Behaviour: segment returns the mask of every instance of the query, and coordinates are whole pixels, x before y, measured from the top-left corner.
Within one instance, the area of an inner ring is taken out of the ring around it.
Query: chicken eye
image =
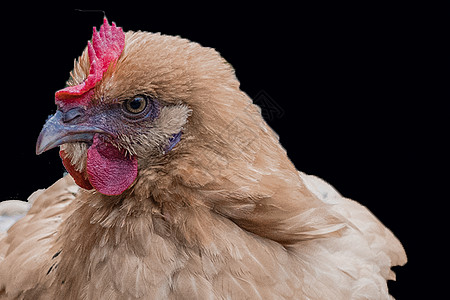
[[[143,112],[146,108],[148,104],[148,102],[146,98],[142,96],[136,96],[135,98],[129,99],[124,102],[124,109],[129,113],[134,114],[138,114]]]

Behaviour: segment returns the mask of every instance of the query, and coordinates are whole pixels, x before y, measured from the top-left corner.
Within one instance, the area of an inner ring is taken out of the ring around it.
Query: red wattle
[[[120,150],[111,144],[100,140],[97,135],[95,135],[91,146],[88,150],[87,157],[87,172],[90,183],[98,192],[107,195],[118,195],[122,193],[133,183],[137,176],[138,170],[137,159],[133,156],[127,156],[124,151]]]
[[[90,183],[81,172],[77,171],[71,163],[70,159],[68,158],[66,153],[64,150],[60,150],[59,154],[62,160],[62,162],[65,168],[73,178],[77,185],[81,187],[82,188],[89,190],[93,189],[93,187]]]

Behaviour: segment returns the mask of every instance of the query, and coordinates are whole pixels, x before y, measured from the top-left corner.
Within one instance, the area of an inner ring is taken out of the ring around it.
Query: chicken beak
[[[67,118],[68,112],[65,113],[59,110],[47,120],[42,129],[38,138],[36,146],[36,154],[39,155],[44,152],[51,149],[66,143],[77,142],[84,142],[91,143],[95,134],[98,133],[104,133],[104,131],[96,127],[83,123],[74,122],[73,118]]]

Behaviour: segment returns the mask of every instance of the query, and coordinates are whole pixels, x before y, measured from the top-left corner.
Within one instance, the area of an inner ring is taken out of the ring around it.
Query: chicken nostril
[[[68,123],[73,121],[78,118],[84,115],[84,109],[80,107],[74,107],[76,108],[72,108],[65,112],[63,112],[62,119],[62,120],[64,123]]]

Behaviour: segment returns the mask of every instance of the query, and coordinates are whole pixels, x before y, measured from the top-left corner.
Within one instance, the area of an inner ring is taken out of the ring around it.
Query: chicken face
[[[151,66],[132,58],[140,54],[139,33],[125,35],[114,23],[111,27],[106,20],[98,33],[95,29],[92,41],[76,63],[67,87],[56,93],[57,112],[45,123],[38,139],[36,150],[38,154],[61,145],[60,155],[65,167],[81,188],[94,189],[105,195],[117,195],[122,193],[132,185],[138,174],[139,166],[159,161],[180,141],[183,128],[190,113],[188,106],[167,96],[161,98],[161,91],[154,87],[157,81],[148,70]]]

